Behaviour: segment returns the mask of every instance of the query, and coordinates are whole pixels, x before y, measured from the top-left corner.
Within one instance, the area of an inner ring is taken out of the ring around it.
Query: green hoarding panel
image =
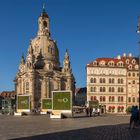
[[[30,109],[30,97],[28,96],[17,96],[17,109]]]
[[[72,105],[71,96],[71,92],[53,92],[53,110],[71,110],[71,103]]]
[[[96,101],[89,101],[89,106],[94,108],[98,108],[99,107],[99,103],[98,100],[94,100]]]
[[[52,109],[52,99],[42,99],[42,109]]]

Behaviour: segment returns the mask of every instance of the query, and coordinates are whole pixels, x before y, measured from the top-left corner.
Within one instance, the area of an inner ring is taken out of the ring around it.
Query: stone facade
[[[134,57],[133,58],[131,53],[127,57],[125,53],[121,56],[116,57],[118,58],[98,58],[94,61],[88,64],[87,65],[87,101],[94,100],[98,100],[101,108],[106,112],[113,113],[125,113],[126,109],[130,106],[134,105],[138,105],[139,93],[138,94],[139,84],[139,78],[138,63],[138,59]]]
[[[70,61],[68,52],[67,49],[64,57],[63,66],[63,67],[60,66],[59,57],[59,50],[58,50],[56,41],[51,38],[49,17],[45,11],[44,7],[43,10],[41,14],[38,19],[38,29],[37,36],[32,40],[30,42],[26,59],[25,59],[23,54],[20,62],[19,69],[17,73],[14,81],[15,83],[15,88],[16,94],[27,94],[31,95],[31,104],[32,108],[38,107],[40,104],[42,98],[51,98],[51,93],[52,91],[63,90],[71,90],[74,96],[75,88],[75,78],[74,78],[70,64]]]

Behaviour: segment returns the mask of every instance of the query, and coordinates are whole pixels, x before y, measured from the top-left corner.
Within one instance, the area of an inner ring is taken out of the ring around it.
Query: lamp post
[[[139,56],[138,54],[139,58],[139,112],[140,110],[140,16],[138,16],[138,23],[137,30],[138,38],[139,52]]]

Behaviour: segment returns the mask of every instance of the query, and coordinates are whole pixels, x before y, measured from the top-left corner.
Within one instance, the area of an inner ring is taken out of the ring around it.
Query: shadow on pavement
[[[59,132],[47,134],[40,135],[28,137],[13,139],[14,140],[140,140],[140,128],[132,129],[128,129],[128,124],[119,124],[117,125],[110,125],[94,127],[82,129],[66,131],[64,132]]]

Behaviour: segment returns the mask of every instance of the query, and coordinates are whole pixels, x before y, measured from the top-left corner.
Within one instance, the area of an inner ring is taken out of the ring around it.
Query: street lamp
[[[138,54],[139,58],[139,112],[140,110],[140,16],[138,16],[138,21],[137,32],[139,39],[138,38],[139,50],[139,56]]]

